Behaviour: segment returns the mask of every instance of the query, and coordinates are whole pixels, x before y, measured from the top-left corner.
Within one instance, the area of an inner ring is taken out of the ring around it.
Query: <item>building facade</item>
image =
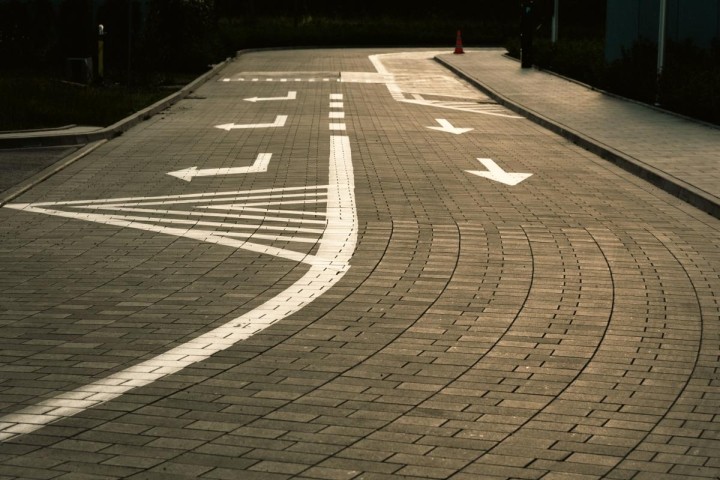
[[[607,0],[607,22],[605,55],[607,60],[611,61],[621,58],[624,50],[629,50],[638,40],[657,44],[659,31],[661,0]],[[720,0],[666,0],[666,39],[682,42],[689,41],[699,47],[707,48],[720,39]]]

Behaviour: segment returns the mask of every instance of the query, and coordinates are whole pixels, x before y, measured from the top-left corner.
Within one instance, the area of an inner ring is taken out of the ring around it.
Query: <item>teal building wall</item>
[[[656,43],[658,39],[660,0],[608,0],[607,7],[605,57],[609,61],[621,58],[624,49],[630,49],[636,41],[643,40]],[[720,0],[667,0],[666,25],[666,34],[668,39],[683,41],[688,40],[700,47],[708,47],[720,38]]]

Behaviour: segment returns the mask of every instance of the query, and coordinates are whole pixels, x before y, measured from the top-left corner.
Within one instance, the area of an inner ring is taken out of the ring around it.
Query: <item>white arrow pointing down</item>
[[[255,124],[239,124],[231,123],[214,126],[217,128],[222,129],[228,131],[235,129],[243,129],[266,128],[283,127],[287,120],[288,116],[284,115],[278,115],[273,123]]]
[[[487,158],[477,158],[487,169],[487,171],[466,170],[466,172],[498,182],[511,186],[515,186],[534,174],[528,173],[510,173],[506,172],[491,159]]]
[[[473,130],[473,128],[458,128],[453,126],[448,120],[444,119],[436,119],[436,121],[442,126],[438,127],[426,127],[426,128],[458,135],[461,134],[466,133]]]
[[[266,172],[272,156],[272,153],[260,153],[252,166],[228,168],[206,169],[198,170],[196,166],[181,170],[170,172],[167,174],[189,182],[195,177],[240,174]]]

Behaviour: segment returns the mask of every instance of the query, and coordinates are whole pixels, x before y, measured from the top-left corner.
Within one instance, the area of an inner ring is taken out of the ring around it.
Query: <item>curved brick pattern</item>
[[[191,96],[120,137],[102,144],[0,209],[0,433],[0,478],[15,479],[449,479],[691,479],[720,477],[718,446],[720,391],[720,224],[713,218],[495,104],[433,63],[433,51],[371,50],[272,51],[241,55]],[[219,327],[276,317],[297,296],[313,301],[237,343],[231,330],[201,346],[196,341]],[[115,396],[111,384],[91,409],[82,389],[124,372],[156,377],[123,379],[139,386]],[[188,349],[189,358],[156,365],[157,373],[129,370],[191,341],[196,348],[223,345],[210,356]],[[513,186],[469,173],[488,167],[477,159],[490,159],[503,171],[533,174]],[[140,216],[132,208],[152,209],[138,225],[96,222],[111,215]],[[258,249],[231,248],[240,230],[251,228]],[[188,182],[167,174],[190,168],[226,173],[194,177]],[[327,230],[327,245],[318,246],[333,198],[332,215],[343,225]],[[156,226],[180,218],[189,235]],[[464,131],[461,135],[437,129],[439,118]],[[225,131],[215,126],[231,124],[262,126]],[[345,252],[357,234],[357,243],[344,270]],[[324,190],[332,176],[348,181]],[[270,162],[257,169],[252,164],[262,154]],[[267,127],[279,116],[288,116],[283,126]],[[62,211],[64,216],[48,216],[37,208]],[[223,245],[206,241],[224,235]]]

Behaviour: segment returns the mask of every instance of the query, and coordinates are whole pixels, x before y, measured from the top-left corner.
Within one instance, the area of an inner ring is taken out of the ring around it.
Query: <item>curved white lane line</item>
[[[427,100],[417,93],[410,93],[432,84],[433,90],[438,90],[436,84],[447,85],[447,91],[437,92],[439,91],[427,92],[435,96],[460,97],[470,98],[477,95],[467,91],[463,92],[457,91],[453,92],[451,88],[466,89],[463,85],[450,76],[446,75],[433,75],[424,78],[415,72],[401,71],[397,73],[392,72],[384,65],[383,60],[403,59],[408,60],[429,60],[438,55],[449,53],[446,51],[421,51],[417,52],[397,52],[371,55],[368,57],[380,76],[384,77],[384,81],[393,99],[399,102],[480,114],[510,118],[523,118],[513,114],[500,105],[494,104],[479,104],[475,102],[459,102],[435,100]],[[443,83],[438,81],[443,79],[448,79]],[[408,98],[409,94],[413,98]]]
[[[115,399],[133,389],[148,385],[166,376],[173,374],[228,348],[279,321],[297,312],[334,286],[350,268],[349,262],[356,246],[358,227],[354,190],[354,179],[349,136],[332,136],[330,140],[330,159],[327,218],[328,226],[320,241],[320,246],[308,271],[290,287],[253,310],[213,330],[153,358],[74,390],[62,393],[16,412],[0,418],[0,443],[38,430],[51,423],[77,414],[85,410]]]

